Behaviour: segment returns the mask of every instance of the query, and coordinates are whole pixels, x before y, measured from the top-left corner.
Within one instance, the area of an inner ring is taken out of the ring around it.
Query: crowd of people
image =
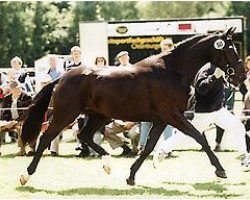
[[[248,132],[250,132],[250,55],[246,59],[246,68],[247,78],[240,88],[243,96],[244,108],[241,120],[233,114],[235,89],[232,85],[227,85],[224,78],[225,73],[211,63],[207,63],[197,74],[192,90],[195,104],[191,106],[194,113],[194,119],[190,122],[205,136],[207,127],[212,124],[216,124],[216,142],[215,151],[222,151],[221,144],[223,134],[233,134],[239,150],[244,156],[243,163],[247,160],[250,144],[250,140]],[[36,143],[28,145],[30,150],[26,151],[26,147],[21,141],[20,136],[23,114],[31,102],[35,92],[32,86],[29,75],[22,68],[23,63],[20,57],[15,56],[10,62],[11,67],[6,74],[1,72],[0,77],[1,118],[0,131],[0,157],[1,155],[1,145],[4,141],[7,133],[12,142],[17,142],[20,148],[16,155],[21,156],[25,155],[30,156],[34,155]],[[150,122],[134,122],[112,119],[112,121],[94,135],[94,142],[101,145],[102,141],[106,140],[112,149],[123,148],[122,156],[134,156],[139,154],[144,150],[152,123]],[[41,81],[41,85],[44,86],[50,82],[59,78],[65,73],[83,64],[82,59],[82,52],[79,46],[75,46],[71,48],[71,62],[67,65],[63,71],[58,70],[58,59],[56,55],[50,55],[48,62],[49,69]],[[168,125],[163,132],[164,141],[155,152],[153,162],[156,167],[165,157],[170,156],[177,142],[178,130]],[[81,152],[76,156],[80,157],[97,156],[97,153],[86,144],[77,142],[75,150]],[[119,63],[118,67],[122,67],[133,66],[130,62],[129,52],[125,51],[121,51],[116,56]],[[59,149],[60,141],[62,137],[62,132],[52,141],[49,149],[52,156],[56,156],[60,155]],[[170,39],[165,39],[160,44],[161,52],[167,53],[174,49],[174,42]],[[80,115],[75,121],[76,126],[72,125],[69,127],[76,127],[76,134],[87,122],[89,116]],[[97,56],[94,63],[95,67],[105,67],[108,61],[102,56]],[[53,112],[49,109],[45,117],[45,121],[41,132],[45,131],[49,124],[50,118],[53,117]],[[52,101],[50,107],[53,107]]]

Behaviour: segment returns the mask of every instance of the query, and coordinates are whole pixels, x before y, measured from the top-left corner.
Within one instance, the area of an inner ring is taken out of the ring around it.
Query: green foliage
[[[0,67],[9,67],[9,63],[11,58],[17,55],[23,59],[25,64],[31,67],[36,59],[41,57],[48,53],[68,54],[72,45],[79,45],[79,22],[96,21],[131,20],[146,19],[190,18],[207,17],[216,17],[238,15],[243,15],[250,19],[250,2],[210,1],[206,2],[184,1],[97,1],[75,1],[69,2],[65,1],[47,2],[38,1],[22,2],[6,2],[0,2],[0,53],[1,57],[0,62]],[[250,38],[250,22],[248,22],[248,38]],[[250,53],[250,45],[248,50]]]
[[[9,62],[11,58],[17,55],[21,57],[26,65],[33,66],[35,60],[43,56],[48,53],[68,54],[71,43],[75,43],[68,39],[69,35],[68,33],[71,28],[73,23],[71,7],[68,3],[64,2],[60,3],[38,2],[0,2],[0,43],[1,41],[0,52],[1,56],[0,63],[0,67],[9,67]]]
[[[101,20],[109,21],[118,20],[134,20],[138,19],[138,11],[136,7],[137,2],[133,1],[123,1],[117,2],[98,2],[97,6],[98,10],[98,19]]]
[[[250,2],[248,1],[234,1],[233,0],[232,5],[228,11],[228,16],[233,16],[235,15],[240,16],[244,16],[248,19],[247,22],[247,38],[248,44],[249,44],[250,38]],[[250,45],[246,45],[248,46],[247,47],[248,54],[250,54]]]
[[[180,1],[171,1],[163,2],[154,1],[150,2],[140,2],[136,5],[139,11],[139,17],[145,19],[150,19],[171,18],[194,18],[198,17],[215,15],[216,16],[225,16],[225,14],[227,10],[230,5],[230,2],[202,2],[202,3],[194,1],[190,2],[191,1],[178,2]]]
[[[28,21],[30,4],[18,2],[14,4],[9,2],[2,2],[0,5],[0,28],[1,26],[0,33],[0,44],[1,42],[0,51],[1,56],[0,63],[0,67],[9,67],[9,62],[11,58],[17,55],[22,56],[28,52],[30,42],[29,44],[30,33],[26,30],[30,28],[31,24],[26,21]],[[27,15],[23,14],[27,12]],[[26,61],[26,58],[23,60]]]

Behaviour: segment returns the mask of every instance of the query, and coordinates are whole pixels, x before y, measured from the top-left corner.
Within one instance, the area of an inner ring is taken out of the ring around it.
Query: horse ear
[[[225,38],[229,38],[228,39],[232,38],[232,34],[235,32],[236,28],[237,27],[232,27],[230,28],[229,28],[225,35]]]

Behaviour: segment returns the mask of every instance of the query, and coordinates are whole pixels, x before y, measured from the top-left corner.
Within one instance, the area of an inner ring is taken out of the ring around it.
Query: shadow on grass
[[[192,184],[192,183],[171,182],[163,182],[163,184],[174,185],[189,185],[193,187],[196,191],[208,191],[213,193],[209,195],[210,196],[204,195],[198,197],[218,197],[229,198],[242,196],[238,194],[232,194],[226,193],[227,191],[226,185],[229,186],[239,186],[246,185],[246,183],[245,182],[239,183],[231,183],[233,184],[227,183],[223,183],[219,181],[214,181],[214,182],[196,183]]]
[[[98,157],[77,157],[76,154],[58,155],[60,156],[51,156],[50,154],[46,155],[48,154],[43,154],[43,156],[41,157],[46,158],[61,158],[76,159],[82,159],[91,160],[100,159],[99,155]],[[1,155],[0,159],[7,159],[20,158],[24,157],[22,158],[28,158],[27,156],[17,156],[14,154],[7,154],[2,156]],[[29,159],[31,157],[33,156],[29,156]]]
[[[195,194],[191,192],[187,191],[183,191],[175,189],[173,190],[167,190],[166,188],[160,187],[149,187],[140,185],[135,187],[131,187],[131,189],[123,189],[99,188],[89,187],[83,188],[75,188],[64,190],[58,190],[38,189],[33,187],[27,186],[21,187],[17,187],[16,190],[20,192],[24,192],[35,193],[44,192],[48,194],[52,194],[64,196],[84,195],[111,196],[126,196],[141,195],[146,196],[144,195],[151,196],[149,195],[156,196],[169,196],[167,197],[178,196],[179,198],[188,196],[191,197],[196,197],[194,198],[200,197],[229,198],[238,197],[242,195],[224,193],[225,190],[222,190],[223,192],[220,190],[216,190],[216,192],[211,194],[207,194],[203,195]],[[198,190],[202,190],[200,189],[199,188],[199,183],[198,186],[194,186]]]

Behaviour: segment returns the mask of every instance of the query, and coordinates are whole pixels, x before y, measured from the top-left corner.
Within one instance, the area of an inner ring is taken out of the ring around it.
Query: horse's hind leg
[[[108,154],[101,146],[97,144],[93,141],[93,137],[94,133],[104,127],[106,123],[109,119],[106,117],[100,114],[91,114],[93,115],[88,115],[88,120],[86,124],[81,130],[78,136],[78,139],[82,142],[86,142],[91,148],[102,156],[104,164],[104,170],[108,173],[110,173],[111,168],[110,166]]]
[[[150,131],[149,136],[149,137],[146,144],[145,149],[141,154],[140,156],[134,163],[131,167],[130,170],[130,175],[128,179],[126,180],[128,185],[134,185],[135,183],[134,178],[135,180],[135,175],[146,158],[153,150],[162,132],[166,126],[166,124],[164,123],[153,123],[153,125]]]
[[[27,169],[28,175],[22,175],[20,181],[22,185],[26,184],[27,180],[28,182],[28,177],[33,174],[36,170],[36,169],[44,151],[49,145],[51,142],[62,130],[64,128],[72,122],[78,116],[71,115],[71,118],[68,117],[66,118],[62,116],[58,118],[55,115],[50,125],[40,138],[39,142],[38,147],[34,156],[30,164]]]
[[[218,159],[214,153],[211,149],[207,142],[206,138],[189,122],[181,115],[178,115],[178,117],[176,117],[176,119],[173,125],[181,131],[187,135],[188,135],[196,140],[202,147],[208,156],[211,163],[216,169],[215,174],[219,177],[223,178],[227,178],[224,168],[223,168]]]

